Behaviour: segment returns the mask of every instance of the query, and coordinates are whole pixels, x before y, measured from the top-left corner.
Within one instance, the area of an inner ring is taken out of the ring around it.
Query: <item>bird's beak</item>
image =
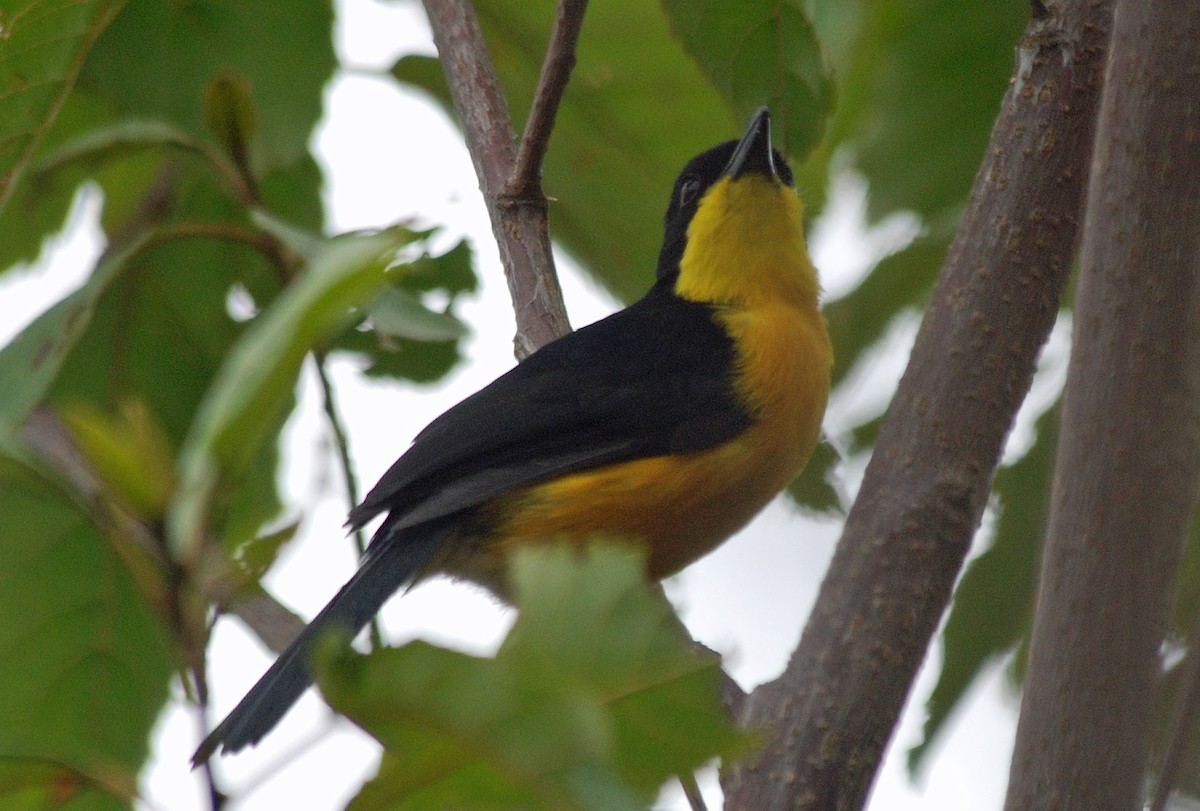
[[[749,172],[759,172],[776,181],[779,177],[775,166],[770,129],[770,113],[766,107],[761,107],[754,114],[745,133],[737,145],[723,173],[734,180]]]

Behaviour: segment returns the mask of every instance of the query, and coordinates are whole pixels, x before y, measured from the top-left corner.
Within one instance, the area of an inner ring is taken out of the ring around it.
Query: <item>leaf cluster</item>
[[[325,85],[336,70],[330,6],[315,0],[203,0],[178,6],[145,0],[15,0],[0,17],[0,269],[34,262],[82,189],[101,196],[106,248],[83,286],[41,315],[0,352],[0,570],[10,577],[0,593],[0,683],[25,686],[0,692],[0,795],[33,807],[56,791],[121,808],[132,802],[149,732],[173,673],[202,663],[210,599],[231,610],[291,535],[269,529],[280,512],[277,443],[301,364],[333,352],[353,353],[371,376],[431,382],[453,367],[465,329],[453,316],[453,300],[476,285],[469,245],[431,256],[431,234],[396,225],[368,234],[325,236],[320,167],[310,147]],[[627,302],[648,287],[673,174],[690,155],[732,136],[752,108],[771,105],[812,221],[820,217],[838,172],[860,173],[869,188],[866,225],[903,211],[920,219],[920,236],[876,263],[859,285],[825,306],[842,385],[863,368],[898,317],[923,304],[946,251],[1007,80],[1025,9],[1011,4],[786,2],[668,0],[655,4],[592,3],[543,171],[553,237],[601,284]],[[420,645],[363,659],[331,655],[326,689],[335,705],[362,721],[393,752],[363,794],[398,802],[402,785],[459,793],[503,772],[509,804],[541,791],[548,807],[587,806],[601,789],[638,804],[668,775],[722,751],[723,743],[671,760],[640,751],[654,729],[631,731],[645,708],[625,714],[608,692],[627,675],[602,672],[630,650],[565,628],[566,639],[542,639],[556,614],[536,607],[555,593],[552,579],[530,593],[521,623],[494,662],[479,662]],[[927,737],[934,736],[982,667],[1026,639],[1056,420],[1053,408],[1039,421],[1035,446],[998,477],[994,545],[966,572],[946,627],[944,670],[931,700]],[[552,20],[552,5],[513,0],[479,0],[474,4],[516,122],[529,111]],[[872,414],[827,443],[791,493],[804,508],[833,514],[845,505],[832,479],[840,456],[868,453],[877,422]],[[390,70],[391,78],[449,104],[437,59],[406,54]],[[511,715],[483,738],[471,691],[505,694]],[[421,751],[461,764],[444,783],[420,783]],[[594,657],[561,674],[536,662],[543,642],[559,656]],[[387,713],[437,712],[438,718],[371,723],[385,701]],[[1181,635],[1195,609],[1191,577],[1177,623]],[[527,748],[550,732],[569,737],[548,752]],[[465,741],[488,740],[486,758],[462,754]],[[527,769],[537,757],[562,765],[551,775]],[[674,653],[656,665],[690,671]],[[522,715],[535,705],[551,708],[541,720]],[[663,685],[663,706],[683,699]]]

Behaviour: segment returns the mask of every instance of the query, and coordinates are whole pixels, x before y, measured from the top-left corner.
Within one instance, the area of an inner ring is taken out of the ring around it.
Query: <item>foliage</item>
[[[320,685],[331,703],[378,738],[387,751],[378,773],[349,806],[356,809],[445,808],[584,809],[644,808],[663,781],[696,768],[714,756],[736,752],[739,738],[717,705],[721,681],[718,658],[695,650],[662,596],[645,583],[642,557],[622,548],[597,545],[581,558],[565,546],[521,551],[513,559],[514,601],[520,616],[494,658],[475,658],[419,642],[362,656],[340,648],[326,651]]]
[[[451,313],[455,297],[474,288],[471,248],[430,255],[432,234],[385,228],[336,238],[323,235],[321,170],[310,151],[324,87],[336,69],[330,6],[317,0],[15,0],[0,11],[0,269],[36,260],[44,240],[61,228],[78,188],[93,183],[103,194],[106,249],[86,284],[40,316],[0,353],[0,796],[37,808],[42,797],[61,791],[89,806],[128,807],[146,757],[146,740],[174,672],[196,661],[206,638],[206,610],[178,586],[212,567],[237,571],[236,553],[257,539],[271,547],[291,537],[266,529],[279,512],[277,442],[300,365],[313,351],[355,353],[368,375],[433,381],[455,364],[464,329]],[[626,301],[650,282],[662,213],[676,170],[692,154],[732,135],[749,110],[765,102],[781,114],[784,143],[813,218],[820,215],[834,165],[861,173],[870,186],[869,217],[911,210],[921,218],[923,232],[913,243],[880,262],[854,290],[826,306],[837,355],[836,383],[857,369],[897,316],[923,303],[952,234],[1012,64],[1012,48],[1026,12],[1019,4],[664,1],[592,4],[545,165],[553,236],[595,279]],[[1043,429],[1028,458],[998,478],[1000,519],[994,546],[963,578],[946,631],[943,679],[931,699],[932,738],[984,663],[1024,639],[1052,431]],[[611,744],[587,738],[613,709],[570,680],[522,686],[513,674],[531,666],[535,617],[526,617],[493,663],[421,647],[339,659],[326,680],[333,701],[353,716],[402,683],[393,668],[508,684],[514,704],[555,701],[563,716],[564,754],[589,756]],[[516,122],[525,118],[553,16],[552,3],[482,0],[475,3]],[[834,446],[862,454],[877,422],[848,427],[848,436],[833,438],[807,476],[790,489],[799,505],[827,512],[843,507],[828,477],[838,461]],[[82,493],[80,483],[42,457],[24,429],[31,412],[63,419],[97,493]],[[663,777],[596,770],[587,758],[572,761],[571,774],[642,800]],[[403,55],[390,75],[441,100],[448,98],[435,58]],[[392,791],[420,764],[389,755],[365,793]],[[123,687],[98,692],[79,676],[85,664]],[[365,723],[387,744],[417,733]],[[249,318],[233,317],[229,301],[236,292],[253,302]],[[55,703],[34,686],[60,684]]]

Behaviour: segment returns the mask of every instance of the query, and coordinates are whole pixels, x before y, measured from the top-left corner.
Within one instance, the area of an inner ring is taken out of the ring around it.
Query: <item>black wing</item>
[[[349,525],[360,526],[382,511],[390,511],[389,528],[401,529],[479,505],[506,492],[567,473],[632,459],[700,450],[719,444],[746,429],[752,418],[739,404],[730,382],[735,356],[731,339],[715,319],[712,307],[680,299],[671,292],[672,280],[664,279],[635,305],[549,344],[497,380],[444,413],[417,436],[412,445],[350,514]]]

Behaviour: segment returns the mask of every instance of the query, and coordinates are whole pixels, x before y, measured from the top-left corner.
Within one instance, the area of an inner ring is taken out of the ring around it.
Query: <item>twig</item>
[[[588,0],[560,0],[554,24],[533,102],[518,151],[515,168],[507,183],[506,196],[517,198],[540,195],[540,170],[554,124],[557,111],[576,61],[576,48]]]
[[[315,366],[322,390],[323,398],[323,409],[335,439],[340,468],[345,486],[350,510],[359,504],[360,498],[359,487],[349,449],[348,436],[336,404],[335,394],[326,369],[327,352],[318,349],[314,354]],[[357,527],[351,533],[359,560],[364,556],[366,549],[366,539],[361,527]],[[373,649],[382,647],[383,642],[377,617],[373,617],[368,627]]]
[[[508,109],[489,56],[477,18],[468,0],[426,0],[425,7],[456,111],[479,179],[513,302],[517,326],[515,348],[518,358],[523,358],[550,341],[571,331],[554,267],[547,225],[547,207],[544,195],[536,184],[530,193],[515,197],[505,194],[516,168],[516,153]],[[567,64],[560,55],[555,64]]]
[[[768,741],[756,762],[737,765],[722,775],[727,809],[858,809],[864,805],[885,747],[949,597],[985,505],[1004,439],[1032,378],[1038,352],[1053,325],[1074,254],[1107,37],[1108,5],[1101,0],[1062,0],[1029,24],[1018,51],[1018,66],[902,380],[893,399],[860,490],[799,646],[781,678],[756,690],[747,701],[745,723],[767,731]]]
[[[691,811],[707,811],[707,806],[697,782],[694,774],[690,773],[682,774],[678,777],[680,784]]]

